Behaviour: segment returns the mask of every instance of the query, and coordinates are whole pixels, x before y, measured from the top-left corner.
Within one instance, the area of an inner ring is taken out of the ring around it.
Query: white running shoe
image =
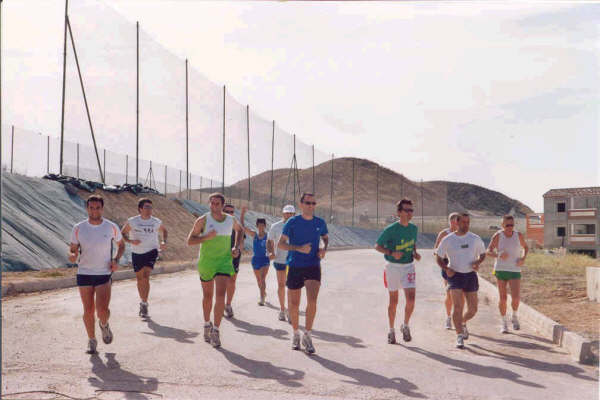
[[[513,329],[516,330],[520,330],[520,325],[517,316],[513,315],[512,318]]]
[[[388,344],[396,344],[395,332],[394,331],[390,331],[388,334]]]
[[[305,333],[302,338],[302,343],[305,349],[306,353],[311,354],[315,353],[315,349],[312,343],[312,341],[311,337],[307,334]]]
[[[300,334],[298,333],[294,333],[292,343],[292,349],[295,350],[299,350],[300,348]]]
[[[225,305],[224,314],[225,317],[228,318],[232,318],[234,315],[233,310],[231,305]]]
[[[284,321],[286,320],[286,316],[284,311],[279,311],[278,317],[279,321]]]
[[[462,334],[458,334],[457,336],[456,347],[461,349],[464,348],[464,339]]]
[[[258,302],[258,305],[261,306],[265,306],[265,296],[261,296]]]
[[[99,320],[99,325],[102,332],[102,337],[103,341],[106,345],[111,343],[113,339],[113,335],[112,331],[111,331],[108,323],[103,327],[100,321]]]
[[[290,315],[289,310],[286,309],[285,311],[286,319],[289,324],[291,324],[291,319]]]
[[[463,324],[463,327],[462,336],[464,340],[468,340],[469,337],[469,333],[466,324]]]
[[[451,316],[447,316],[445,325],[445,329],[450,330],[452,329],[452,318]]]
[[[204,338],[205,342],[210,343],[211,337],[210,339],[210,334],[212,330],[212,322],[209,321],[207,324],[205,322],[204,329]]]
[[[403,336],[403,340],[406,342],[410,342],[412,338],[411,339],[411,335],[410,330],[408,325],[402,324],[401,328]]]
[[[93,339],[89,339],[88,343],[88,347],[86,353],[89,354],[96,354],[97,352],[97,341],[94,337]]]
[[[221,346],[219,331],[216,327],[213,327],[210,334],[210,341],[211,345],[215,348],[217,348]]]
[[[505,334],[509,333],[508,329],[508,325],[506,320],[504,318],[502,321],[501,331],[499,331],[503,334]]]
[[[139,315],[139,316],[143,318],[147,318],[148,316],[148,303],[140,302]]]

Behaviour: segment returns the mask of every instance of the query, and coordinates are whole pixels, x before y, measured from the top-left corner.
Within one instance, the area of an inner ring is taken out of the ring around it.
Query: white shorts
[[[384,280],[389,291],[396,291],[401,289],[416,288],[416,276],[414,263],[404,264],[387,263],[385,267],[385,271]]]

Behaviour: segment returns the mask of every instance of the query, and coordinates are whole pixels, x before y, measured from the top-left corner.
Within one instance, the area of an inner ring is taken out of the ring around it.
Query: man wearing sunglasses
[[[520,290],[521,270],[528,252],[528,247],[522,234],[514,230],[514,217],[510,215],[504,215],[502,225],[503,229],[499,231],[493,236],[488,248],[487,254],[496,258],[493,273],[496,277],[499,294],[499,309],[502,321],[501,329],[501,333],[508,333],[508,318],[506,314],[507,308],[507,284],[510,288],[512,301],[512,322],[514,330],[520,330],[520,325],[518,319],[517,312],[520,300]]]
[[[397,213],[399,220],[386,227],[377,240],[375,248],[378,252],[383,253],[387,264],[384,271],[384,280],[389,292],[388,314],[390,330],[388,334],[388,344],[396,344],[394,325],[398,300],[398,292],[401,287],[404,291],[406,300],[404,322],[401,327],[404,342],[412,340],[409,327],[409,321],[414,309],[416,292],[414,260],[420,261],[421,257],[416,248],[417,234],[418,228],[409,222],[412,218],[414,212],[411,200],[405,198],[397,203]]]
[[[477,272],[486,255],[485,245],[479,236],[469,231],[470,223],[469,214],[464,212],[459,214],[457,231],[446,236],[439,245],[436,254],[436,259],[438,266],[447,273],[448,287],[453,302],[454,310],[452,315],[457,335],[456,347],[464,349],[464,340],[468,339],[469,335],[466,323],[476,315],[478,301],[477,292],[479,288]],[[467,310],[463,316],[463,293],[466,300]],[[449,264],[444,263],[444,258],[448,258]]]
[[[131,244],[132,252],[132,262],[134,271],[136,275],[138,292],[141,300],[139,310],[139,316],[143,318],[148,317],[148,299],[150,288],[149,278],[159,254],[158,250],[164,251],[166,247],[167,235],[167,231],[164,227],[160,219],[152,216],[153,208],[152,201],[148,198],[141,198],[138,202],[138,209],[139,215],[129,218],[127,222],[122,229],[122,235],[125,242]],[[159,246],[159,240],[158,236],[159,232],[163,235]]]
[[[293,329],[293,336],[292,349],[300,350],[299,311],[300,299],[302,287],[306,286],[307,302],[305,327],[306,331],[302,338],[302,343],[307,353],[311,354],[315,352],[311,337],[311,331],[316,313],[317,301],[321,278],[321,269],[320,262],[325,256],[328,244],[328,233],[327,226],[324,220],[314,215],[316,203],[314,194],[308,193],[303,193],[300,206],[302,214],[290,218],[285,224],[280,238],[278,242],[278,248],[288,252],[287,263],[289,267],[286,284],[288,291],[288,298],[289,312]],[[324,244],[323,248],[319,247],[321,238]]]

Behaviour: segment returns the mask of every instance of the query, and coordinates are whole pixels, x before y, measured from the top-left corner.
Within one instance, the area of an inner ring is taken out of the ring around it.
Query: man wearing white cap
[[[289,313],[286,309],[285,304],[285,286],[286,278],[287,258],[288,252],[284,250],[277,248],[277,244],[282,234],[284,225],[289,219],[295,215],[295,209],[293,205],[285,205],[282,211],[283,219],[273,224],[269,231],[267,239],[267,248],[269,259],[274,261],[273,265],[276,270],[278,285],[278,296],[280,305],[279,320],[281,321],[285,321],[287,316],[288,323],[290,321]]]

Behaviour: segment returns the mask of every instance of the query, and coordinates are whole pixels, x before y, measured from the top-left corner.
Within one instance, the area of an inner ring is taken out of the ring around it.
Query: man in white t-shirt
[[[78,223],[72,228],[69,258],[70,263],[76,263],[79,257],[77,276],[77,282],[84,310],[83,320],[88,336],[88,354],[96,353],[97,342],[95,336],[95,313],[97,313],[104,343],[108,344],[112,342],[113,335],[108,323],[110,312],[109,307],[111,292],[111,276],[118,266],[118,262],[124,251],[124,244],[121,233],[117,225],[102,217],[104,201],[100,195],[91,195],[86,202],[86,207],[88,214],[88,219]],[[113,250],[115,242],[118,248],[117,253],[113,259]]]
[[[149,280],[151,272],[158,257],[159,247],[161,251],[165,250],[167,238],[167,231],[162,224],[161,220],[152,216],[153,207],[152,202],[149,198],[141,198],[138,202],[138,207],[139,215],[129,218],[127,222],[122,229],[122,234],[125,242],[130,243],[132,248],[132,262],[137,281],[137,287],[141,302],[140,303],[139,316],[146,318],[148,315],[148,299],[150,287]],[[159,246],[159,239],[158,237],[159,231],[162,235],[162,240]]]
[[[456,345],[459,349],[464,347],[464,340],[468,339],[468,333],[466,322],[475,316],[478,302],[477,293],[479,287],[477,274],[480,264],[484,261],[486,254],[485,245],[479,236],[469,231],[470,222],[469,213],[460,213],[458,221],[458,229],[444,238],[440,243],[437,249],[436,258],[438,265],[445,271],[448,278],[448,289],[452,298],[454,310],[452,315],[457,334],[457,341]],[[463,316],[463,292],[466,299],[467,310]],[[444,263],[444,258],[448,258],[448,264]]]
[[[274,261],[273,265],[276,270],[278,285],[278,296],[280,305],[279,320],[282,321],[288,320],[291,324],[291,320],[285,306],[285,289],[287,262],[288,251],[278,248],[277,245],[282,234],[284,226],[288,219],[295,215],[295,207],[291,205],[284,206],[282,211],[283,219],[273,224],[270,229],[267,238],[267,248],[269,259]]]

